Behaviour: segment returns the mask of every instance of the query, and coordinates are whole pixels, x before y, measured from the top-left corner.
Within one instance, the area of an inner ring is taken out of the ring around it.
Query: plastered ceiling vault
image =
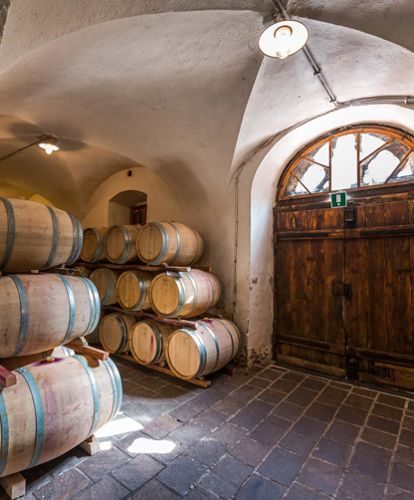
[[[144,165],[160,175],[179,193],[184,182],[188,192],[188,203],[201,198],[206,203],[226,198],[229,180],[239,165],[267,140],[284,130],[334,109],[302,52],[282,61],[263,58],[258,49],[258,39],[263,28],[263,17],[275,12],[271,1],[249,0],[231,1],[199,0],[189,1],[81,0],[12,0],[0,48],[0,155],[31,141],[40,132],[54,133],[60,138],[61,152],[45,162],[40,151],[33,149],[0,165],[1,182],[25,193],[38,192],[80,213],[96,187],[117,171],[137,164]],[[368,96],[414,94],[414,41],[411,32],[414,4],[411,0],[363,2],[355,0],[291,0],[286,3],[289,13],[302,21],[309,29],[309,45],[338,99],[343,101]]]

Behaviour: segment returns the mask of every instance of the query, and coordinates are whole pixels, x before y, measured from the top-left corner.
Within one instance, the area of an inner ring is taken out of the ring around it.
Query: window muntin
[[[281,197],[302,196],[341,190],[346,190],[399,182],[414,182],[414,143],[412,138],[393,129],[372,126],[353,128],[334,133],[306,148],[292,163],[288,169],[282,181]]]

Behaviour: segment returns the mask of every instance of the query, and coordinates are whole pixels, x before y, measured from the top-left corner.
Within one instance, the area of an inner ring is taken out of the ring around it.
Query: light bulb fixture
[[[46,154],[50,155],[54,152],[58,151],[59,147],[57,145],[57,141],[56,137],[52,136],[41,136],[43,137],[39,137],[39,141],[38,146],[43,149],[46,153]]]
[[[261,34],[259,42],[259,47],[262,53],[269,57],[283,59],[297,52],[304,47],[308,38],[308,30],[301,22],[285,20],[276,23],[270,26]]]

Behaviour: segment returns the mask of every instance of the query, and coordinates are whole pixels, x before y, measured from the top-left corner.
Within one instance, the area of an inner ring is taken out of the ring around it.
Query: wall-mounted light
[[[57,145],[57,138],[53,136],[41,136],[43,137],[39,137],[39,147],[43,149],[46,153],[46,154],[50,155],[54,152],[58,151],[60,149]]]
[[[308,30],[301,22],[285,20],[276,23],[270,26],[261,34],[259,42],[259,47],[263,54],[269,57],[283,59],[297,52],[305,46],[308,38]]]

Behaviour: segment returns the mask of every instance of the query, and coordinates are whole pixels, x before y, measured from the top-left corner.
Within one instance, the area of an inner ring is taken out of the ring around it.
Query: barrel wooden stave
[[[118,296],[116,287],[116,283],[118,278],[119,273],[111,269],[107,268],[99,268],[90,273],[90,279],[95,285],[98,291],[102,306],[103,305],[108,305],[117,304],[118,300]]]
[[[211,319],[197,322],[197,326],[195,330],[187,328],[181,328],[175,331],[169,336],[165,350],[165,354],[169,368],[179,377],[185,379],[190,379],[203,376],[216,371],[228,364],[237,354],[240,346],[240,333],[235,324],[228,320],[218,319]]]
[[[207,272],[193,269],[189,272],[171,273],[167,272],[159,275],[154,278],[151,284],[150,293],[151,306],[158,315],[166,317],[192,317],[197,316],[206,312],[217,304],[220,297],[221,290],[221,286],[216,276]]]
[[[4,389],[0,395],[1,426],[0,441],[0,476],[9,475],[48,461],[60,456],[79,444],[112,418],[119,409],[122,398],[122,387],[119,372],[111,360],[99,362],[95,368],[88,367],[86,358],[79,356],[57,358],[51,362],[37,362],[15,371],[18,384]]]
[[[202,258],[205,248],[205,243],[203,237],[196,231],[185,225],[180,223],[154,222],[146,224],[141,230],[136,242],[138,257],[144,262],[151,265],[159,265],[163,263],[180,266],[192,265],[198,262]]]
[[[165,353],[164,351],[167,340],[173,330],[173,326],[152,320],[144,320],[133,325],[130,331],[130,343],[131,353],[135,360],[142,365],[159,364],[165,360]]]
[[[106,258],[111,262],[117,264],[124,264],[138,259],[135,242],[140,232],[140,226],[130,225],[113,225],[107,231],[104,240],[104,250]]]
[[[88,334],[94,330],[99,320],[100,310],[100,303],[97,291],[92,282],[84,278],[58,275],[54,274],[42,274],[38,275],[13,275],[0,278],[0,301],[3,305],[0,309],[0,333],[2,340],[0,344],[0,358],[6,357],[30,355],[51,349],[60,344]]]
[[[104,316],[101,320],[99,327],[99,341],[104,350],[110,353],[124,353],[130,351],[130,330],[134,323],[133,317],[119,313],[112,313]]]
[[[79,257],[82,244],[82,229],[80,223],[75,217],[60,209],[49,207],[35,202],[15,199],[0,198],[0,270],[11,272],[26,272],[32,270],[49,268],[64,264],[72,265]]]
[[[135,310],[137,311],[151,308],[149,296],[149,290],[153,276],[147,272],[132,270],[128,270],[121,274],[118,278],[116,286],[118,301],[122,308],[129,310]]]
[[[80,256],[81,260],[91,263],[96,263],[105,260],[104,245],[104,239],[108,228],[104,227],[96,228],[98,227],[90,227],[83,230],[83,243],[82,250]]]

